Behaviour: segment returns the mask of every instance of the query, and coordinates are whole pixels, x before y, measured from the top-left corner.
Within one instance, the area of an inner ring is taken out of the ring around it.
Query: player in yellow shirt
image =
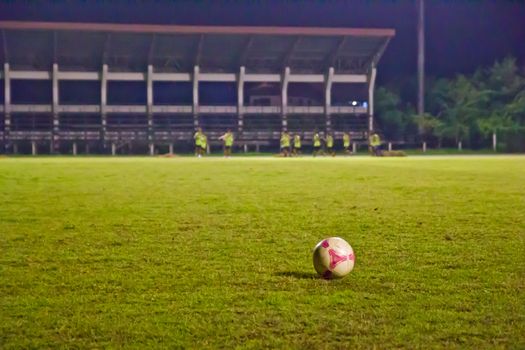
[[[344,132],[343,135],[343,145],[344,153],[347,154],[351,154],[350,147],[350,141],[351,143],[350,135],[348,132]]]
[[[195,149],[195,155],[200,158],[201,156],[202,158],[202,135],[203,137],[202,129],[199,127],[195,133],[193,139],[194,137]]]
[[[379,136],[375,131],[370,137],[370,146],[372,150],[373,155],[378,156],[382,156],[381,145],[381,140]]]
[[[289,136],[288,132],[285,131],[283,132],[282,132],[280,140],[280,146],[281,152],[284,157],[288,157],[290,154],[290,134]]]
[[[330,154],[333,158],[336,155],[333,146],[334,148],[334,139],[332,135],[332,134],[328,133],[326,137],[326,149],[329,156]]]
[[[224,147],[224,156],[226,157],[230,157],[234,141],[234,137],[233,134],[229,128],[226,133],[222,135],[222,136],[218,138],[223,141]]]
[[[319,153],[321,149],[321,138],[318,132],[316,131],[315,130],[313,137],[313,156],[316,157]]]
[[[293,150],[292,152],[295,157],[301,153],[301,138],[299,134],[295,134],[293,138]]]
[[[201,155],[207,154],[206,153],[208,145],[207,140],[207,136],[203,133],[201,133],[201,142],[200,140],[201,146]]]

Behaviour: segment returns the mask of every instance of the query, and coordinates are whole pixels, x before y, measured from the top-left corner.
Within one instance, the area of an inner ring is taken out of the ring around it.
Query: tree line
[[[515,58],[509,57],[495,63],[490,67],[479,68],[471,75],[460,74],[453,78],[427,79],[426,85],[425,108],[427,112],[419,117],[415,110],[415,103],[410,101],[411,97],[403,94],[402,84],[380,87],[375,91],[375,113],[377,125],[386,139],[390,141],[412,144],[425,142],[431,147],[452,147],[461,146],[478,149],[491,147],[496,142],[498,150],[512,152],[525,151],[525,70],[519,68]]]

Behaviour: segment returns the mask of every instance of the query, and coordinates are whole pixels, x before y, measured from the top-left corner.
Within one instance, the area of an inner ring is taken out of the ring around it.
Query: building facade
[[[0,75],[2,81],[0,139],[4,153],[30,152],[51,153],[115,153],[124,147],[137,153],[150,153],[173,151],[191,143],[194,130],[199,127],[205,130],[213,144],[226,128],[234,129],[238,144],[247,147],[269,146],[278,142],[280,131],[287,130],[302,134],[307,145],[314,130],[338,134],[344,131],[352,132],[355,140],[365,140],[369,131],[373,129],[373,94],[379,59],[396,32],[389,29],[258,27],[221,27],[35,22],[6,22],[0,22],[3,68]],[[367,91],[367,102],[356,104],[332,104],[332,90],[356,84]],[[208,95],[223,88],[231,90],[230,100],[217,102],[203,93],[205,85],[211,86]],[[299,88],[304,94],[290,94],[290,85],[314,86],[320,97],[309,94],[310,88]],[[270,93],[252,93],[265,84],[272,86]]]

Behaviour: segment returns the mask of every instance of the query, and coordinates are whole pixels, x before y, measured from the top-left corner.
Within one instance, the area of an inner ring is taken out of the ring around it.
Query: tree
[[[519,130],[523,125],[523,117],[525,113],[525,79],[520,75],[514,58],[507,58],[500,62],[497,62],[487,70],[485,79],[479,83],[482,86],[489,97],[484,103],[483,108],[487,112],[476,121],[482,135],[487,138],[490,134],[495,140],[497,133],[506,132]]]
[[[412,100],[405,94],[397,94],[397,89],[402,89],[405,84],[398,82],[399,86],[393,89],[379,88],[376,93],[376,112],[385,134],[388,138],[395,139],[416,137],[421,130],[424,140],[429,141],[436,137],[440,146],[443,141],[468,142],[472,145],[484,145],[491,134],[495,138],[496,133],[505,133],[505,140],[513,139],[513,144],[525,148],[525,75],[518,69],[515,58],[506,58],[487,68],[478,68],[473,75],[459,75],[452,79],[428,80],[429,85],[426,104],[428,113],[419,117],[414,116],[413,108],[407,101]],[[409,91],[415,91],[413,86]]]
[[[390,140],[403,140],[408,125],[411,121],[410,116],[402,108],[400,96],[395,92],[383,87],[379,87],[375,93],[375,114],[386,138]]]
[[[429,138],[436,135],[436,130],[439,130],[442,126],[442,122],[437,118],[428,113],[424,113],[423,115],[413,115],[413,119],[415,123],[418,127],[419,132],[421,136],[425,141]]]

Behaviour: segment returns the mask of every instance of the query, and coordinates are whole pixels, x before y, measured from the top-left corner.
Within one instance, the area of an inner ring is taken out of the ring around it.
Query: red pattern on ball
[[[330,260],[330,268],[333,269],[340,263],[345,261],[350,260],[350,256],[342,256],[337,254],[335,250],[331,249],[329,250]]]

